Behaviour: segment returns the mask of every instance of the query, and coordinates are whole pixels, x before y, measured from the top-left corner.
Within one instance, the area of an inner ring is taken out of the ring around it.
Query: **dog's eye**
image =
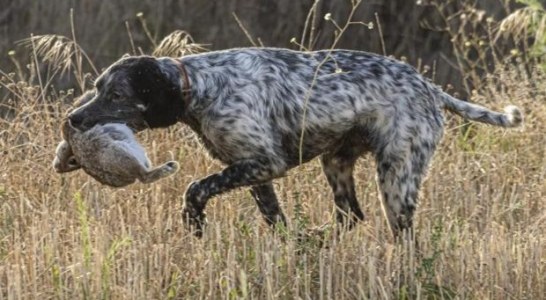
[[[113,92],[112,95],[112,100],[116,102],[122,101],[123,99],[123,95],[122,97],[121,93],[117,92]]]

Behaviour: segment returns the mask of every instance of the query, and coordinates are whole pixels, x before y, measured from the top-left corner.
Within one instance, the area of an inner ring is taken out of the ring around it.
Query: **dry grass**
[[[312,242],[298,243],[292,238],[298,230],[331,221],[333,211],[332,195],[316,161],[300,167],[275,184],[291,224],[287,232],[275,234],[265,226],[248,192],[240,190],[216,197],[207,208],[210,225],[201,241],[194,238],[182,227],[180,215],[184,190],[191,180],[221,169],[221,165],[209,158],[187,127],[181,125],[138,135],[153,162],[174,158],[181,162],[181,173],[152,185],[137,184],[118,190],[102,186],[81,172],[64,175],[57,175],[50,166],[60,134],[58,128],[72,96],[65,94],[45,95],[38,87],[6,77],[1,80],[2,88],[11,90],[11,118],[0,120],[0,299],[97,299],[226,299],[366,299],[541,299],[546,293],[546,108],[542,91],[546,90],[546,76],[537,72],[530,80],[521,77],[521,70],[507,65],[492,76],[473,100],[498,110],[509,102],[522,107],[527,116],[524,129],[506,130],[478,124],[462,135],[461,119],[449,116],[446,133],[422,190],[416,225],[419,254],[411,244],[394,244],[381,210],[374,179],[375,167],[368,157],[362,159],[356,171],[360,202],[367,214],[367,221],[338,239],[328,239],[324,249]],[[55,101],[37,101],[38,95]]]
[[[184,189],[191,180],[220,169],[219,165],[208,158],[185,126],[178,126],[139,135],[154,161],[162,161],[173,156],[182,163],[182,173],[153,185],[136,184],[126,189],[116,190],[102,186],[80,172],[59,176],[50,166],[55,146],[59,139],[59,120],[68,106],[64,104],[41,104],[22,94],[16,105],[17,117],[1,126],[0,189],[0,299],[93,298],[157,299],[172,298],[276,298],[337,299],[411,297],[518,299],[539,299],[546,291],[546,267],[545,234],[546,229],[545,182],[546,109],[544,102],[528,98],[529,92],[510,72],[501,74],[507,83],[505,91],[489,96],[502,102],[494,104],[480,98],[482,103],[501,107],[510,101],[525,108],[527,117],[525,129],[507,131],[483,125],[476,126],[472,137],[463,139],[455,122],[451,122],[422,192],[416,227],[422,255],[418,257],[410,246],[392,243],[377,197],[371,159],[363,159],[356,172],[361,203],[369,219],[337,241],[328,241],[329,248],[319,249],[312,244],[299,245],[290,239],[284,242],[263,225],[249,194],[241,190],[217,197],[208,208],[210,224],[202,241],[195,239],[184,230],[180,220],[181,201]],[[278,181],[277,189],[294,227],[318,225],[331,220],[332,198],[318,163],[312,162]],[[294,207],[295,202],[303,203],[302,207]]]

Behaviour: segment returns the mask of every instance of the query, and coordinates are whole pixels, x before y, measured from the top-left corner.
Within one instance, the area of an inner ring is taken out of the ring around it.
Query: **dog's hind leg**
[[[151,183],[160,179],[171,175],[178,171],[179,167],[178,163],[175,161],[170,161],[162,165],[156,167],[151,170],[142,170],[139,175],[138,179],[143,183]]]
[[[282,175],[286,170],[286,164],[282,161],[266,157],[239,160],[229,166],[219,173],[213,174],[203,179],[193,182],[188,188],[185,194],[185,206],[183,212],[183,217],[186,224],[190,226],[196,236],[201,236],[205,220],[204,209],[208,201],[211,197],[235,188],[245,186],[250,186],[266,184],[273,179]]]
[[[358,203],[356,195],[353,174],[354,165],[362,151],[358,149],[355,145],[345,143],[339,150],[334,153],[330,153],[324,154],[321,158],[322,167],[325,175],[334,195],[334,201],[337,209],[336,213],[337,221],[348,229],[352,228],[357,221],[364,219],[364,215]]]
[[[408,233],[410,238],[412,238],[413,232],[413,216],[416,208],[419,189],[434,151],[437,140],[419,138],[415,137],[414,139],[396,139],[382,151],[376,155],[378,176],[377,179],[387,217],[391,229],[396,239],[404,230]]]
[[[279,223],[286,226],[286,219],[279,205],[277,197],[275,193],[274,188],[272,182],[267,183],[253,186],[250,191],[259,209],[268,225],[274,226]]]

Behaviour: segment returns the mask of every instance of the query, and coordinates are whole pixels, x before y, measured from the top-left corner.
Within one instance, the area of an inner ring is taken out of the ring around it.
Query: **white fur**
[[[512,105],[509,105],[504,108],[504,110],[507,115],[508,120],[512,126],[516,127],[517,126],[521,125],[523,122],[523,115],[520,109],[516,106]]]

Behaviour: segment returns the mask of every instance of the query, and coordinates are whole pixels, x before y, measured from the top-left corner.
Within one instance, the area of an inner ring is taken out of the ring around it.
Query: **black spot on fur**
[[[377,78],[381,77],[384,73],[382,66],[377,63],[372,63],[369,67],[369,71]]]
[[[184,100],[178,81],[174,82],[165,75],[161,70],[156,59],[151,57],[139,57],[135,59],[129,59],[124,63],[117,67],[126,69],[128,81],[134,91],[136,91],[136,96],[148,107],[144,114],[144,119],[151,128],[166,127],[174,124],[183,116]]]

